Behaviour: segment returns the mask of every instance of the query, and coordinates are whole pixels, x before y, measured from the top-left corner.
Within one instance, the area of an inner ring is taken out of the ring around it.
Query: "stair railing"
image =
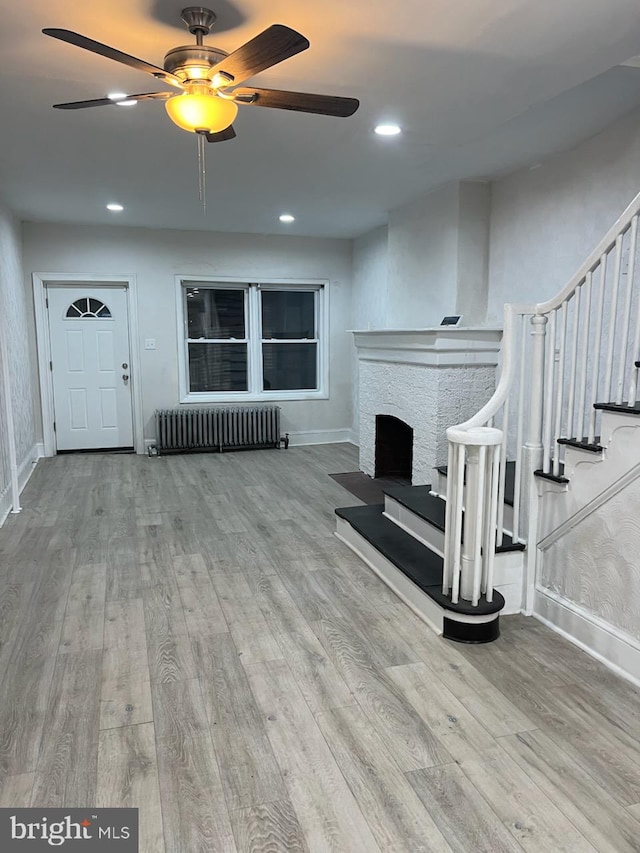
[[[447,429],[448,463],[443,590],[456,604],[460,597],[477,606],[482,596],[493,600],[493,563],[496,546],[502,545],[506,534],[516,543],[530,539],[535,517],[532,486],[534,471],[562,482],[564,444],[567,440],[597,446],[601,413],[593,407],[599,401],[634,407],[638,390],[640,355],[640,288],[635,286],[640,197],[639,193],[560,293],[546,302],[531,305],[505,304],[501,375],[493,396],[472,419]]]

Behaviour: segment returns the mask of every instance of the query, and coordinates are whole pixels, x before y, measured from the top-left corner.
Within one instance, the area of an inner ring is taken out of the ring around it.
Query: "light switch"
[[[156,348],[156,340],[154,339],[148,338],[150,339],[145,339],[145,350],[155,350]]]

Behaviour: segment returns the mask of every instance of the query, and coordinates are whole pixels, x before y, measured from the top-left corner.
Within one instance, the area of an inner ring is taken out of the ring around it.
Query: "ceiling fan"
[[[174,47],[166,54],[161,68],[82,35],[65,29],[51,28],[42,29],[44,34],[140,70],[180,91],[163,91],[56,104],[55,109],[72,110],[149,100],[164,100],[167,114],[178,127],[198,134],[212,143],[233,139],[236,135],[232,125],[241,104],[341,117],[351,116],[358,109],[359,101],[351,98],[240,86],[247,79],[307,49],[310,42],[298,32],[284,25],[272,25],[231,53],[203,44],[203,37],[208,35],[216,20],[216,14],[204,7],[192,6],[182,10],[181,17],[196,40],[195,44]]]

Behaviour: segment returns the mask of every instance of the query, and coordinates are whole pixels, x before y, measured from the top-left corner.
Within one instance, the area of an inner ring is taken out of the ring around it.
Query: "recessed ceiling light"
[[[126,100],[127,98],[127,94],[125,93],[109,93],[107,97],[111,100],[116,102],[119,101]]]
[[[295,221],[295,217],[293,215],[284,213],[279,216],[279,220],[284,223],[291,223]]]
[[[106,206],[108,210],[116,212],[119,212],[124,210],[123,206],[117,203],[110,203],[106,205]]]
[[[394,124],[380,124],[374,128],[376,134],[384,136],[393,136],[397,135],[401,133],[401,129],[398,125]]]

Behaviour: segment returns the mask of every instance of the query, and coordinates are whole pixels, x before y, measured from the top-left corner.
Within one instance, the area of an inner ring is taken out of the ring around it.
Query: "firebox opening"
[[[376,420],[375,449],[375,477],[391,477],[404,480],[411,484],[413,459],[413,429],[403,421],[393,416],[377,415]]]

